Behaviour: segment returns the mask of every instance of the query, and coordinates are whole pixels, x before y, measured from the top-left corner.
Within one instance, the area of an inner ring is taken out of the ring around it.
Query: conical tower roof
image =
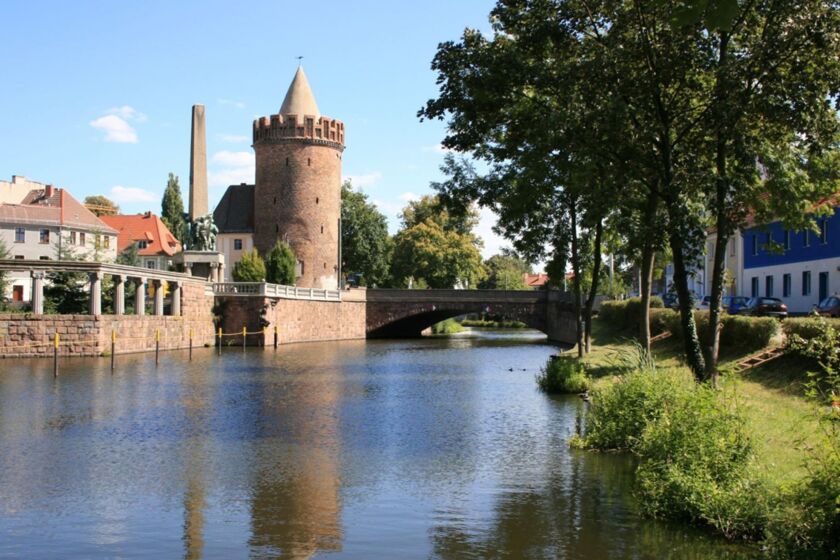
[[[320,117],[320,113],[302,66],[299,66],[289,87],[279,113],[282,115],[294,114],[302,117],[305,115],[313,115],[316,119]]]

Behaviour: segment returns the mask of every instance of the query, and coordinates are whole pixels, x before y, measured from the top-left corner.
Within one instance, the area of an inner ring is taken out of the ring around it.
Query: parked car
[[[722,301],[722,305],[726,312],[733,315],[738,314],[746,307],[749,301],[749,298],[742,296],[725,296]]]
[[[771,297],[756,297],[750,299],[745,308],[739,314],[754,316],[771,316],[781,318],[786,318],[788,314],[788,310],[786,305],[780,299]]]
[[[676,293],[668,293],[662,297],[665,308],[674,309],[674,310],[679,309],[679,301],[678,297]],[[690,296],[691,306],[696,308],[698,305],[698,300],[695,294],[691,291]]]
[[[696,304],[696,308],[702,310],[709,310],[710,307],[711,297],[712,296],[706,295]]]
[[[816,306],[815,310],[819,315],[827,317],[840,317],[840,297],[836,296],[830,296],[824,299]]]

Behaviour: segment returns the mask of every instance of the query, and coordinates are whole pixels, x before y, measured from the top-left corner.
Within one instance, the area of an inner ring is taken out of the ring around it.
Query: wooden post
[[[54,366],[53,370],[54,374],[54,378],[56,378],[58,374],[58,354],[60,339],[58,332],[54,333]]]
[[[155,361],[156,367],[159,363],[159,356],[160,334],[160,330],[156,329],[155,339],[156,343],[155,352]]]
[[[112,328],[111,339],[111,372],[113,373],[115,366],[115,352],[116,332]]]
[[[189,333],[189,358],[190,362],[192,360],[193,340],[194,333],[192,328],[190,328]]]
[[[278,345],[278,329],[276,325],[274,327],[274,348],[277,349]]]

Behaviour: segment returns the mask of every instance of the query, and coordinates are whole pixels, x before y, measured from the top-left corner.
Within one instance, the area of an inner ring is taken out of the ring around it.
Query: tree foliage
[[[359,285],[368,286],[381,286],[387,283],[390,272],[390,261],[392,249],[392,242],[387,230],[387,219],[374,204],[370,203],[366,194],[360,191],[353,190],[352,184],[348,181],[342,185],[341,198],[342,271],[345,276],[357,276]]]
[[[92,195],[86,197],[84,200],[84,205],[97,216],[110,215],[119,214],[119,206],[111,200],[103,195]]]
[[[44,289],[44,305],[46,313],[63,314],[81,314],[88,312],[89,300],[89,295],[84,285],[89,281],[85,274],[76,272],[58,272],[54,271],[46,274]],[[54,246],[55,260],[64,261],[73,261],[86,260],[87,255],[78,253],[69,242],[69,236],[65,238],[59,237]]]
[[[234,266],[232,273],[233,280],[236,282],[264,282],[266,279],[266,266],[264,261],[255,248],[250,251],[245,251],[240,260]]]
[[[402,229],[395,235],[392,268],[393,279],[399,285],[407,286],[419,282],[431,288],[475,287],[484,275],[480,251],[481,240],[471,232],[479,219],[476,211],[470,211],[461,215],[451,214],[435,196],[424,196],[420,200],[410,202],[402,214]]]
[[[284,241],[278,240],[266,256],[265,263],[265,277],[267,282],[272,283],[286,285],[294,285],[296,281],[296,257],[290,245]]]
[[[5,272],[0,271],[0,309],[5,305],[6,292],[8,288],[8,280]],[[10,253],[6,245],[4,240],[0,237],[0,260],[7,259],[10,257]]]
[[[523,290],[528,289],[524,276],[532,272],[532,267],[528,262],[519,257],[516,253],[508,251],[503,252],[492,256],[484,262],[486,277],[479,285],[480,288],[489,289]]]
[[[170,231],[182,245],[187,241],[188,233],[188,227],[184,215],[184,206],[179,183],[179,178],[172,173],[169,173],[167,185],[163,195],[161,217],[162,220]]]

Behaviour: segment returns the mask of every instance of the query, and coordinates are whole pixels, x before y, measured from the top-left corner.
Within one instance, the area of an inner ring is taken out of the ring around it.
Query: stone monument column
[[[194,222],[196,218],[206,215],[209,212],[206,151],[205,106],[195,104],[192,108],[192,121],[190,167],[189,206],[188,210],[190,220]]]

